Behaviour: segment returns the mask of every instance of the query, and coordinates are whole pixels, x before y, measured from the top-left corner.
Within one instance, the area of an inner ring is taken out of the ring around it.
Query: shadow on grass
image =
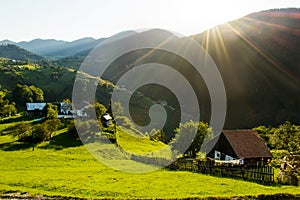
[[[32,144],[30,143],[14,142],[8,142],[4,143],[1,143],[0,146],[0,150],[7,151],[14,151],[23,150],[27,149],[32,148]]]
[[[44,149],[53,149],[60,150],[65,148],[76,147],[83,145],[80,139],[78,138],[76,138],[69,133],[67,132],[63,133],[62,133],[51,138],[51,140],[45,145],[39,147],[39,148]]]

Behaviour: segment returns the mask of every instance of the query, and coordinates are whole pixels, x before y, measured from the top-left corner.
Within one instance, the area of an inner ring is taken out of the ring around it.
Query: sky
[[[225,23],[229,21],[237,19],[251,13],[274,8],[300,7],[300,0],[0,0],[0,17],[1,23],[0,40],[8,39],[16,42],[23,41],[29,41],[36,38],[47,39],[53,39],[71,41],[85,37],[93,37],[97,39],[110,36],[122,31],[153,28],[165,29],[171,31],[184,35],[190,35],[200,33],[217,25]]]

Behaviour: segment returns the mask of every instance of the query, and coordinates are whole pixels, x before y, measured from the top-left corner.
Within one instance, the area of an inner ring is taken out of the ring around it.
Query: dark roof
[[[271,158],[272,156],[269,150],[262,139],[255,130],[224,130],[222,133],[227,139],[233,149],[238,157],[241,158],[252,158],[265,157],[269,157]]]

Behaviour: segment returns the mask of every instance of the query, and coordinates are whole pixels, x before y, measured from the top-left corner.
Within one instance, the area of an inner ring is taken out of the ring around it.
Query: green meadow
[[[25,192],[33,196],[37,195],[88,198],[96,199],[109,198],[123,198],[135,199],[137,198],[166,199],[224,197],[247,196],[270,195],[285,193],[300,196],[300,188],[293,186],[283,186],[279,185],[269,186],[233,179],[217,177],[196,173],[163,169],[148,173],[128,173],[115,170],[103,164],[90,154],[80,141],[69,135],[66,128],[59,130],[51,140],[37,145],[34,152],[30,144],[17,142],[15,137],[10,133],[9,128],[14,122],[6,121],[9,122],[0,124],[0,169],[1,173],[0,180],[0,194],[10,193]],[[127,146],[127,150],[133,152],[141,152],[140,147],[144,146],[147,151],[154,149],[161,148],[163,144],[144,139],[137,142],[135,137],[123,135],[119,136],[122,145]],[[115,162],[123,166],[134,167],[138,170],[144,164],[129,160],[115,160]],[[106,144],[103,148],[109,149],[110,144]]]

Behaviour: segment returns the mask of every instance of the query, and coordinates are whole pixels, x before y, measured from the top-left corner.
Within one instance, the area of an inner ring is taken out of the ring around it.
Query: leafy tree
[[[45,129],[46,129],[45,133],[46,131],[47,135],[44,139],[46,139],[46,140],[51,138],[55,132],[55,130],[56,132],[61,125],[61,121],[60,120],[56,118],[51,118],[53,119],[50,119],[46,120],[43,124]]]
[[[175,136],[171,142],[173,151],[178,150],[180,154],[184,154],[189,157],[196,157],[199,152],[200,152],[202,144],[213,137],[213,133],[212,129],[207,125],[209,124],[202,122],[198,122],[190,121],[179,125],[179,128],[175,129],[176,136],[175,134]],[[185,152],[180,152],[180,150],[187,149]]]
[[[107,111],[106,107],[104,105],[97,102],[95,104],[95,108],[96,114],[98,118],[99,120],[103,114],[104,115]]]
[[[286,150],[290,151],[291,152],[299,151],[300,149],[299,145],[300,143],[300,126],[293,125],[289,122],[285,122],[285,123],[281,125],[277,128],[273,128],[270,137],[270,143],[275,149]]]
[[[300,141],[300,126],[298,126],[294,125],[287,121],[287,122],[284,123],[276,127],[271,128],[271,127],[268,128],[264,126],[260,126],[253,129],[257,131],[258,131],[259,135],[265,140],[272,149],[281,150],[286,150],[290,152],[295,152],[300,151],[300,145],[299,147]]]
[[[57,106],[52,104],[47,104],[44,109],[46,113],[45,112],[46,118],[47,119],[57,119],[58,117],[58,113]]]
[[[13,127],[14,133],[13,135],[16,137],[18,137],[18,140],[21,141],[26,142],[31,140],[32,130],[32,125],[31,127],[30,123],[26,122],[20,122],[18,123]]]
[[[270,138],[270,133],[272,132],[272,128],[271,127],[259,126],[255,128],[253,128],[254,131],[255,129],[258,133],[267,144],[271,143],[270,142],[269,140]]]
[[[71,134],[76,138],[78,138],[78,134],[75,126],[74,120],[70,120],[69,124],[67,125],[67,129],[70,134]]]
[[[63,98],[63,102],[70,104],[72,103],[70,99],[69,98],[65,98],[64,100]]]
[[[6,100],[7,91],[6,90],[2,90],[1,92],[0,90],[0,119],[4,117],[7,117],[13,115],[17,113],[17,108],[16,110],[15,104],[14,102],[10,102],[7,98]]]
[[[43,90],[33,85],[30,86],[17,84],[17,85],[13,91],[12,90],[12,95],[13,99],[17,104],[18,105],[25,105],[25,103],[30,102],[43,102],[44,100],[44,94]]]

